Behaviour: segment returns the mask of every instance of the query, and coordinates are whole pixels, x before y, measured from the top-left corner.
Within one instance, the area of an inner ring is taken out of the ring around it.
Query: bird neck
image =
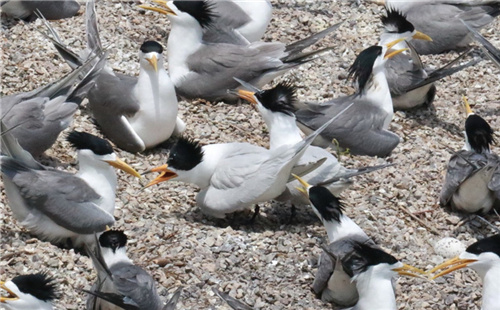
[[[102,256],[108,268],[109,268],[118,263],[126,263],[133,264],[133,263],[128,257],[126,253],[126,248],[124,247],[117,248],[114,253],[110,248],[103,247],[105,248],[101,248],[102,250]]]
[[[385,73],[385,68],[382,66],[373,68],[372,76],[368,84],[365,93],[363,94],[364,98],[365,98],[384,111],[386,115],[383,126],[383,129],[387,129],[393,117],[394,112],[393,107],[392,100],[390,92]]]
[[[359,295],[359,299],[354,309],[365,310],[375,310],[379,309],[388,310],[393,310],[397,309],[396,300],[391,278],[381,276],[374,273],[374,268],[367,268],[369,269],[356,277],[356,286]]]
[[[194,19],[187,19],[180,21],[176,21],[172,20],[172,26],[167,43],[167,53],[168,57],[169,73],[173,83],[177,85],[181,82],[185,75],[190,72],[187,62],[188,57],[197,51],[201,47],[202,43],[203,30],[197,21]]]
[[[500,263],[499,263],[488,269],[483,276],[479,273],[483,281],[482,306],[481,310],[500,310],[500,300],[499,296],[500,288]]]
[[[79,170],[76,176],[84,180],[96,193],[102,197],[102,203],[101,208],[111,214],[113,213],[115,202],[115,192],[117,184],[117,177],[114,168],[105,162],[91,157],[79,151],[78,157],[79,165]]]
[[[404,34],[396,33],[385,32],[381,34],[380,40],[378,45],[385,45],[398,39],[402,38]],[[401,41],[392,47],[391,50],[396,50],[401,49],[409,47],[408,46],[405,41]],[[407,40],[411,40],[411,37],[407,39]]]
[[[366,236],[363,230],[353,221],[348,217],[342,214],[339,222],[333,220],[331,221],[322,221],[325,227],[328,235],[329,244],[347,237],[350,235],[361,235]]]
[[[270,149],[274,149],[283,145],[291,145],[299,142],[303,140],[300,130],[296,124],[294,116],[287,115],[282,113],[273,113],[273,117],[265,119],[270,132]]]

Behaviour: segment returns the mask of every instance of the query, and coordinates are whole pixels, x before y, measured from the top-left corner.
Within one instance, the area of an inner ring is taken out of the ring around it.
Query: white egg
[[[465,252],[465,247],[462,243],[462,242],[454,238],[448,237],[446,237],[442,239],[435,243],[434,248],[435,253],[445,258],[449,258],[457,256],[463,252],[464,250]]]

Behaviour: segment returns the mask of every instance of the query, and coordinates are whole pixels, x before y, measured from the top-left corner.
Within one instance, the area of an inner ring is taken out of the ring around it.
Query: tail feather
[[[462,22],[468,29],[472,34],[477,41],[482,44],[482,48],[486,55],[500,68],[500,50],[495,47],[479,33],[479,32],[464,21],[462,19]]]
[[[69,95],[66,101],[75,103],[80,105],[83,100],[87,95],[87,94],[93,87],[101,71],[104,67],[106,63],[107,53],[100,53],[94,57],[86,62],[83,66],[79,68],[83,72],[87,72],[85,76]],[[94,63],[90,70],[85,70],[93,63]],[[97,63],[93,60],[97,58]]]
[[[162,310],[175,310],[179,299],[183,289],[183,287],[181,286],[175,291],[173,295],[167,303],[163,308]]]
[[[99,53],[103,50],[102,45],[100,39],[98,28],[97,17],[96,9],[94,0],[89,0],[86,5],[86,23],[87,41],[87,45],[90,50]]]
[[[324,181],[318,184],[315,185],[317,186],[323,186],[340,181],[344,179],[348,179],[352,177],[368,173],[388,167],[396,165],[391,163],[392,164],[386,164],[373,166],[369,166],[347,171],[330,179]]]
[[[299,65],[316,59],[322,56],[321,54],[325,53],[331,50],[335,47],[328,47],[314,51],[305,53],[301,53],[297,55],[296,55],[292,58],[285,58],[287,59],[283,61],[286,63],[292,63],[295,65]]]
[[[232,309],[237,310],[251,310],[254,309],[232,297],[228,294],[224,293],[216,288],[212,288],[213,292],[216,294],[228,304]]]
[[[125,310],[140,310],[140,308],[134,305],[129,304],[131,303],[126,303],[123,296],[115,293],[111,293],[98,291],[93,291],[82,289],[81,291],[94,296],[97,298],[99,298],[119,307]]]
[[[10,131],[14,128],[8,128],[0,119],[1,143],[1,152],[4,154],[21,163],[25,166],[33,169],[40,170],[46,169],[39,163],[34,159],[32,155],[21,147],[17,140]],[[23,124],[19,124],[15,127],[22,125]]]
[[[283,60],[284,62],[288,62],[302,52],[306,48],[316,43],[335,30],[344,22],[342,21],[324,30],[306,38],[290,44],[287,46],[285,50],[288,54]]]

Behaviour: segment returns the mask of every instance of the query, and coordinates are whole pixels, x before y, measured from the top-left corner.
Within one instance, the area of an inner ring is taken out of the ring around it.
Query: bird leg
[[[293,203],[291,206],[291,211],[289,219],[287,223],[287,225],[290,225],[295,217],[296,215],[296,207]]]
[[[476,218],[477,218],[491,228],[498,233],[500,233],[500,229],[481,216],[476,214]]]
[[[251,225],[253,225],[257,216],[258,216],[260,212],[260,208],[258,204],[256,204],[254,210],[254,212],[251,219],[250,219],[248,223]]]
[[[340,157],[342,155],[348,155],[350,154],[350,150],[351,149],[347,148],[343,150],[340,146],[340,144],[337,139],[334,138],[332,141],[332,143],[335,147],[335,150],[334,150],[338,157]]]

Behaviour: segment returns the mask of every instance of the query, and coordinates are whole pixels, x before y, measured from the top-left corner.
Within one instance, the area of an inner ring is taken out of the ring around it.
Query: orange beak
[[[158,172],[160,172],[160,175],[146,185],[146,187],[149,187],[156,184],[167,181],[174,178],[178,176],[177,174],[169,169],[167,164],[151,169],[145,173]]]

